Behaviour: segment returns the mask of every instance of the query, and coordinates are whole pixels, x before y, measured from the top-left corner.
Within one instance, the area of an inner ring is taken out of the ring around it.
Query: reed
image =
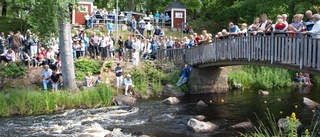
[[[66,109],[81,108],[91,108],[102,107],[111,105],[113,96],[115,92],[110,88],[103,84],[100,85],[91,89],[86,89],[82,91],[73,93],[66,91],[51,92],[35,91],[22,91],[13,89],[8,91],[7,93],[1,92],[0,95],[0,117],[12,115],[27,115],[42,114],[51,113],[62,110]]]
[[[229,84],[230,82],[232,86],[235,86],[235,84],[241,84],[246,88],[260,88],[264,89],[277,88],[281,87],[290,86],[292,83],[293,76],[294,72],[285,69],[275,68],[260,66],[239,66],[237,66],[242,68],[240,69],[236,69],[229,74]]]

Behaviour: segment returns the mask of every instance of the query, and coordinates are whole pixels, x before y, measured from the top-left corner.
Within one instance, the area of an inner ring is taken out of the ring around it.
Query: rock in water
[[[163,103],[171,105],[178,104],[180,102],[178,98],[174,97],[170,97],[166,99],[163,101]]]
[[[185,93],[183,92],[179,92],[178,90],[174,89],[174,86],[169,84],[165,86],[163,91],[162,96],[166,96],[177,97],[185,96]]]
[[[304,105],[305,103],[308,107],[313,108],[320,106],[320,104],[308,98],[304,97],[303,99]]]
[[[197,103],[198,108],[199,107],[206,107],[206,103],[201,100]]]
[[[233,128],[248,128],[253,127],[253,126],[252,122],[243,122],[230,126]]]
[[[282,129],[286,129],[288,127],[287,124],[287,119],[285,118],[280,118],[278,121],[278,127]]]
[[[130,106],[134,104],[136,100],[136,98],[131,97],[123,95],[117,95],[119,96],[115,96],[114,99],[117,104],[117,105],[121,106],[126,105]]]
[[[198,115],[194,117],[196,119],[200,121],[204,121],[202,120],[206,119],[206,117],[202,115]]]
[[[267,91],[260,90],[258,91],[259,95],[269,95],[269,92]]]
[[[196,132],[211,132],[218,128],[218,126],[213,123],[209,122],[205,122],[197,120],[193,118],[192,118],[188,121],[187,125],[191,128]]]

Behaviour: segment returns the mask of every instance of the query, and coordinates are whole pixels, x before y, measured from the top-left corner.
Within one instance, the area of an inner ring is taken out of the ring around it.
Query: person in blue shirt
[[[160,15],[158,11],[157,11],[155,15],[156,23],[157,26],[159,21]]]
[[[236,33],[240,32],[240,30],[238,26],[233,24],[233,22],[230,22],[229,25],[229,33]]]
[[[111,22],[109,22],[107,23],[108,31],[108,35],[112,34],[113,30],[113,25],[115,25]]]
[[[133,89],[134,87],[131,77],[131,76],[129,73],[126,78],[123,80],[123,84],[125,91],[125,95],[128,95],[128,91],[130,94]]]
[[[178,87],[187,82],[189,75],[191,71],[192,67],[188,66],[188,64],[185,64],[183,69],[182,70],[182,74],[179,80],[176,85],[177,87],[178,85]]]

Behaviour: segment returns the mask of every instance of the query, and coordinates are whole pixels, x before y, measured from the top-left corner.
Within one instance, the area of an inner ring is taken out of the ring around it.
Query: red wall
[[[174,22],[173,26],[174,24],[174,28],[181,28],[181,23],[184,22],[185,12],[184,11],[180,11],[174,10],[173,16]],[[180,12],[184,13],[182,14],[182,18],[175,18],[176,12]]]
[[[77,11],[79,10],[75,10],[75,24],[80,24],[84,25],[85,23],[85,18],[84,20],[85,13],[81,13]],[[91,5],[89,4],[81,4],[81,5],[89,7],[88,8],[88,12],[90,15],[92,11],[91,10]]]

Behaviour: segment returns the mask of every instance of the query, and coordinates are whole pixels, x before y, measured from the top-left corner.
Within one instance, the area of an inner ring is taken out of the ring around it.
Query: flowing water
[[[21,117],[8,117],[0,119],[0,136],[9,136],[7,137],[20,136],[68,136],[103,136],[111,132],[116,136],[133,136],[145,134],[146,135],[161,137],[203,137],[212,136],[220,137],[239,136],[239,131],[246,131],[244,130],[238,130],[230,128],[231,125],[249,120],[256,121],[256,115],[263,120],[265,116],[266,107],[274,114],[276,119],[288,116],[294,111],[303,124],[309,124],[314,112],[302,103],[302,98],[307,97],[320,103],[320,98],[319,89],[314,86],[310,89],[306,88],[299,88],[277,89],[270,91],[270,95],[266,96],[259,96],[256,90],[234,91],[230,91],[225,94],[197,95],[192,95],[181,98],[179,105],[166,105],[162,103],[163,98],[156,98],[145,100],[138,100],[134,106],[130,107],[111,107],[95,109],[82,109],[68,110],[58,114]],[[207,117],[206,121],[210,121],[220,126],[217,130],[211,133],[196,133],[190,130],[187,125],[188,120],[197,115],[203,115]],[[201,99],[209,105],[204,108],[197,107],[196,104]]]

